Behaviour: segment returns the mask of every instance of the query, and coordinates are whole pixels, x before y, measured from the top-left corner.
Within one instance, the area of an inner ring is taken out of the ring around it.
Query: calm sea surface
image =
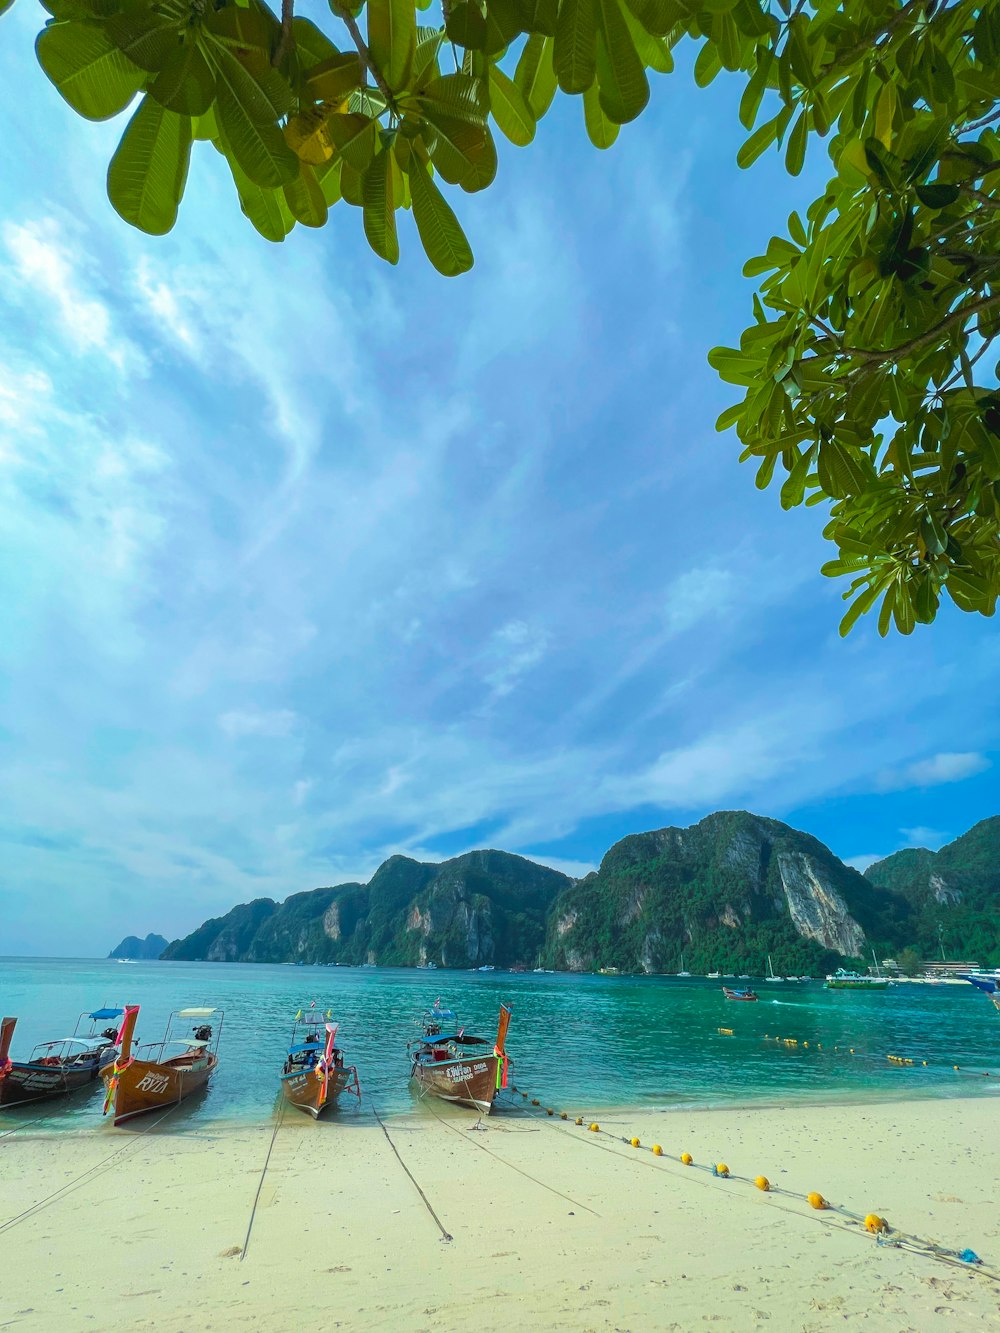
[[[772,1100],[1000,1094],[1000,1015],[983,995],[967,986],[896,986],[884,993],[830,992],[817,983],[758,984],[758,1004],[726,1003],[718,982],[705,980],[249,965],[0,959],[0,1013],[19,1017],[11,1055],[23,1060],[35,1041],[68,1035],[81,1011],[133,1002],[142,1005],[136,1032],[142,1041],[159,1039],[171,1009],[212,1004],[225,1010],[218,1071],[197,1107],[187,1108],[178,1128],[203,1116],[254,1122],[273,1116],[279,1071],[295,1011],[314,999],[341,1024],[337,1042],[358,1068],[364,1094],[383,1114],[410,1111],[417,1105],[408,1088],[407,1042],[417,1035],[420,1012],[440,996],[469,1030],[491,1037],[501,1001],[514,1006],[508,1049],[516,1063],[513,1080],[549,1105],[582,1113],[621,1105],[668,1109]],[[45,1130],[74,1129],[101,1124],[101,1089],[45,1106]],[[0,1130],[44,1113],[38,1106],[0,1115]],[[896,1067],[887,1054],[914,1058],[914,1067]],[[778,1044],[774,1037],[797,1039],[796,1048]]]

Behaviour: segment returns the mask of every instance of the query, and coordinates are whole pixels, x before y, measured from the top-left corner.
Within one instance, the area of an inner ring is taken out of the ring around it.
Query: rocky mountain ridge
[[[625,837],[608,850],[598,869],[578,881],[520,856],[493,850],[471,852],[435,865],[393,855],[366,884],[351,883],[294,894],[281,904],[266,898],[240,905],[165,948],[166,959],[450,966],[547,967],[578,971],[612,968],[629,972],[708,971],[762,972],[769,953],[777,972],[817,975],[844,962],[916,947],[931,957],[927,942],[945,917],[949,952],[1000,964],[1000,821],[986,821],[941,852],[900,852],[862,874],[844,864],[818,840],[781,822],[740,811],[711,814],[690,828],[667,828]]]

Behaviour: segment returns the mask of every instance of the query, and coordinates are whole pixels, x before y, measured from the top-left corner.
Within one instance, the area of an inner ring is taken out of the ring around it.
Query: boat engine
[[[213,1033],[213,1028],[209,1025],[202,1025],[194,1028],[193,1032],[194,1038],[198,1041],[202,1041],[206,1042],[210,1041]]]
[[[114,1045],[117,1041],[118,1033],[117,1029],[113,1027],[109,1027],[101,1032],[101,1036]]]

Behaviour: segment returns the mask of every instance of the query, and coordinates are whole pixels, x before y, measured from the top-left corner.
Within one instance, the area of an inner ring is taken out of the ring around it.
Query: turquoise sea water
[[[203,1118],[263,1121],[273,1116],[278,1075],[295,1011],[314,999],[341,1024],[338,1043],[358,1070],[364,1094],[384,1114],[413,1110],[406,1045],[417,1033],[419,1016],[439,995],[469,1030],[492,1036],[500,1002],[511,1002],[514,1015],[507,1047],[516,1063],[513,1080],[549,1105],[583,1114],[616,1106],[669,1109],[748,1102],[1000,1094],[1000,1013],[973,987],[896,986],[883,993],[827,992],[819,982],[758,985],[758,1004],[727,1003],[718,981],[677,979],[247,965],[0,959],[0,1013],[19,1017],[11,1054],[24,1059],[35,1041],[68,1035],[81,1011],[128,1002],[142,1005],[136,1032],[142,1041],[159,1039],[171,1009],[208,1004],[225,1009],[218,1070],[205,1094],[186,1105],[177,1127]],[[44,1112],[45,1131],[101,1125],[101,1090],[0,1115],[0,1131]],[[893,1066],[886,1054],[912,1057],[914,1067]],[[799,1041],[792,1049],[775,1041],[775,1036]]]

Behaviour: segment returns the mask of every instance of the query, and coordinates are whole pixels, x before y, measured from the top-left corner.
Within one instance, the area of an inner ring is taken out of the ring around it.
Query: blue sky
[[[822,512],[783,513],[713,422],[733,396],[705,364],[709,347],[735,340],[750,314],[742,263],[823,186],[824,162],[816,151],[797,182],[773,158],[736,170],[738,86],[696,90],[686,72],[655,81],[651,109],[604,155],[586,142],[579,98],[555,109],[527,151],[501,144],[499,181],[487,194],[454,200],[478,257],[472,275],[447,282],[427,266],[410,219],[401,221],[402,263],[391,270],[366,249],[358,212],[339,204],[324,232],[300,229],[280,248],[262,241],[242,219],[221,158],[199,144],[178,226],[167,238],[146,238],[119,221],[103,195],[105,166],[124,122],[91,126],[70,113],[36,67],[30,48],[42,11],[23,0],[3,19],[0,65],[7,115],[0,209],[0,895],[4,953],[104,954],[124,932],[180,934],[241,900],[362,878],[396,850],[431,859],[490,844],[582,874],[624,833],[696,820],[715,808],[748,808],[808,829],[845,858],[871,859],[912,843],[937,846],[997,810],[997,634],[990,622],[948,611],[908,640],[880,640],[869,623],[841,642],[839,588],[820,577]]]

